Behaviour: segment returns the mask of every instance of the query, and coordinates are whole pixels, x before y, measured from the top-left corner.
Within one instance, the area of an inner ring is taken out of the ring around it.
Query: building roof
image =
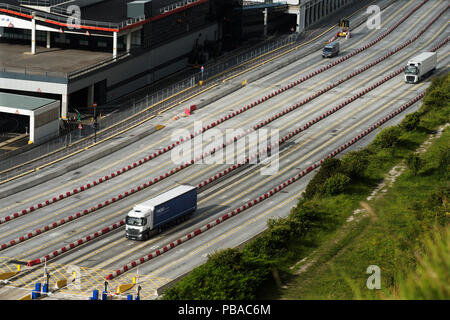
[[[23,95],[6,93],[0,92],[0,107],[3,107],[15,109],[21,109],[30,111],[34,111],[38,109],[56,101],[56,100],[49,99],[37,97],[27,96]]]

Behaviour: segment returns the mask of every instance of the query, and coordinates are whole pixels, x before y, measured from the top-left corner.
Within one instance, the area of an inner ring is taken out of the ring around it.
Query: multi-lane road
[[[425,1],[377,1],[378,6],[389,4],[382,12],[380,28],[371,30],[363,23],[353,30],[351,39],[340,39],[341,51],[337,58],[323,59],[319,50],[311,50],[327,41],[336,33],[336,29],[326,32],[309,43],[257,64],[245,72],[234,74],[218,85],[116,137],[87,150],[0,185],[0,273],[15,271],[20,264],[20,271],[8,279],[0,289],[1,299],[18,298],[14,288],[32,289],[35,283],[44,281],[44,267],[49,272],[51,288],[57,280],[68,279],[70,285],[59,290],[58,297],[86,299],[94,289],[103,290],[107,278],[109,290],[114,292],[118,285],[131,282],[133,277],[137,277],[143,299],[153,299],[157,289],[185,274],[205,261],[209,253],[222,248],[238,246],[263,231],[269,218],[287,215],[314,173],[314,164],[344,146],[344,152],[363,147],[371,141],[379,128],[397,123],[408,113],[418,109],[420,102],[413,103],[404,111],[384,122],[387,116],[424,92],[431,79],[413,85],[404,83],[402,69],[409,58],[423,51],[436,50],[438,54],[437,74],[448,72],[448,1],[429,0]],[[198,210],[189,218],[144,242],[125,239],[123,219],[132,206],[172,188],[178,184],[188,184],[199,187]],[[281,140],[278,156],[268,163],[251,163],[237,167],[237,163],[210,162],[219,159],[219,151],[200,160],[197,156],[217,146],[206,138],[214,133],[224,135],[218,145],[226,144],[223,154],[252,156],[253,152],[243,136],[235,142],[229,141],[241,131],[248,134],[258,128],[260,133],[279,134],[272,142]],[[180,147],[190,147],[193,153],[185,167],[174,162],[175,147],[183,136],[177,136],[181,129],[186,133],[196,134],[194,139],[184,140]],[[221,97],[187,116],[183,115],[185,107],[213,98]],[[141,139],[112,152],[106,151],[140,134]],[[365,14],[363,10],[351,16],[351,21],[361,21]],[[154,129],[158,124],[165,127],[149,135],[141,133]],[[276,168],[268,176],[263,173],[270,168]],[[232,130],[236,130],[236,135],[226,136]],[[205,131],[203,136],[197,134],[199,129]],[[104,157],[89,161],[102,153]],[[227,92],[237,84],[239,89]],[[303,171],[304,176],[293,181]],[[344,145],[356,137],[351,145]]]

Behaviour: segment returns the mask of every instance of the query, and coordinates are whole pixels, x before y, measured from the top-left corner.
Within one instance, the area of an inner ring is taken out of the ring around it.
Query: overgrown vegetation
[[[446,241],[447,256],[436,254],[435,250],[443,250],[441,245],[425,250],[422,239],[433,230],[448,229],[449,215],[448,216],[450,141],[450,133],[448,129],[425,155],[414,154],[415,150],[437,126],[449,122],[450,108],[450,76],[433,79],[420,110],[406,117],[400,125],[381,130],[372,143],[366,149],[351,152],[339,159],[327,159],[309,183],[303,195],[288,217],[268,220],[268,230],[242,248],[222,250],[210,256],[207,262],[194,270],[164,294],[164,299],[205,299],[304,298],[373,298],[388,297],[411,298],[404,290],[410,290],[411,286],[417,285],[415,297],[449,297],[448,288],[435,290],[436,281],[432,283],[429,265],[435,263],[436,270],[447,269],[438,275],[446,280],[443,285],[448,286],[448,231]],[[376,203],[377,221],[369,223],[367,219],[352,230],[324,256],[331,265],[315,269],[298,281],[290,267],[307,255],[331,237],[337,228],[341,226],[391,168],[403,160],[408,168],[388,195]],[[368,276],[364,270],[370,264],[380,265],[383,272],[382,295],[376,291],[368,291],[364,284]],[[417,268],[422,276],[423,284],[405,276]],[[288,290],[280,289],[280,282],[293,283]],[[417,252],[425,252],[425,257],[417,265]],[[423,287],[430,292],[439,292],[435,295],[425,294]],[[355,241],[363,231],[368,234]],[[400,287],[400,279],[406,279]]]

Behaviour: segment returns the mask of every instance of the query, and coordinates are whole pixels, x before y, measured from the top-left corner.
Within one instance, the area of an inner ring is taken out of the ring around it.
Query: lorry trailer
[[[421,81],[425,77],[432,73],[436,69],[437,65],[437,52],[424,52],[419,55],[409,60],[406,67],[405,72],[405,83],[417,83]]]
[[[128,212],[126,219],[126,237],[135,240],[146,240],[155,234],[161,232],[163,227],[178,220],[183,220],[188,215],[196,210],[197,206],[197,187],[186,185],[180,185],[144,202],[135,205],[132,210]]]

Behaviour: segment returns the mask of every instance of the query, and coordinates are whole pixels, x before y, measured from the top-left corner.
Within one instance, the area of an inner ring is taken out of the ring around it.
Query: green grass
[[[450,130],[447,129],[440,139],[436,141],[422,157],[427,165],[422,174],[415,176],[407,169],[384,196],[369,203],[375,214],[375,219],[366,218],[348,228],[346,236],[336,244],[327,246],[325,241],[323,242],[326,247],[322,256],[310,271],[292,279],[288,284],[288,288],[272,298],[291,299],[374,299],[392,297],[402,281],[409,274],[415,274],[418,260],[417,255],[423,251],[422,239],[439,229],[448,226],[448,208],[443,205],[434,206],[432,195],[442,191],[447,198],[450,187],[448,176],[438,169],[439,155],[442,150],[450,148]],[[378,265],[381,270],[381,290],[369,290],[365,284],[369,275],[366,271],[369,265]],[[448,287],[449,281],[447,272],[446,280],[447,290],[441,290],[439,297],[446,295],[446,299],[450,298]],[[409,280],[409,287],[416,282]],[[410,297],[406,292],[401,298]],[[432,277],[428,274],[428,282]],[[335,204],[340,209],[339,203]]]

